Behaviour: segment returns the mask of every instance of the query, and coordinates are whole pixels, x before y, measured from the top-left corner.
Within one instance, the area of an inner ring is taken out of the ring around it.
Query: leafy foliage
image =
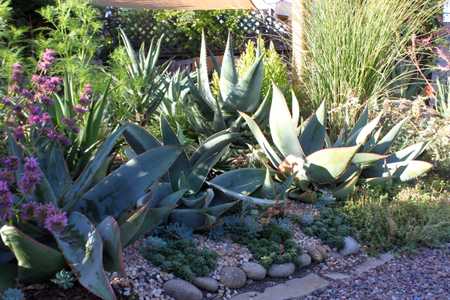
[[[20,289],[15,289],[9,288],[4,291],[2,295],[2,300],[24,300],[25,298],[24,294],[23,293]]]
[[[393,250],[413,250],[423,246],[436,246],[450,241],[450,204],[448,200],[449,187],[447,182],[437,178],[430,178],[425,181],[408,186],[395,185],[387,189],[364,187],[344,205],[341,211],[346,215],[351,225],[355,229],[360,240],[365,243],[370,253],[378,253]]]
[[[352,234],[352,230],[347,219],[345,215],[331,208],[325,208],[320,211],[320,216],[313,221],[312,224],[307,225],[302,228],[302,231],[306,234],[310,236],[314,236],[318,238],[328,245],[335,248],[339,249],[343,248],[344,244],[344,238]]]
[[[193,241],[189,240],[170,240],[166,241],[164,247],[156,243],[154,238],[151,237],[151,241],[146,240],[142,249],[142,253],[144,257],[163,270],[172,273],[177,276],[186,280],[191,281],[196,277],[205,276],[209,275],[215,268],[217,261],[217,254],[207,249],[200,249],[196,247]]]

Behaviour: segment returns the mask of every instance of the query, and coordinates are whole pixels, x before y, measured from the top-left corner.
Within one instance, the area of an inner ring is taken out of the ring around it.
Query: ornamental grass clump
[[[304,38],[305,48],[302,82],[307,106],[309,103],[311,108],[318,107],[323,100],[327,102],[327,107],[331,110],[332,126],[341,126],[344,119],[345,105],[349,97],[356,97],[361,105],[368,101],[374,101],[398,89],[399,85],[403,85],[403,79],[411,77],[411,73],[405,72],[395,75],[395,71],[402,60],[408,61],[408,53],[412,38],[416,35],[420,35],[431,19],[440,12],[442,1],[435,5],[431,5],[429,0],[401,0],[397,1],[387,0],[342,0],[338,1],[318,0],[316,1],[306,1],[307,12],[305,17]],[[355,118],[357,110],[350,108]]]

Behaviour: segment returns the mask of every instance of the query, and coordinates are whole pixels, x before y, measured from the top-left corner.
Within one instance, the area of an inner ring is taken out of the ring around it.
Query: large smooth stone
[[[305,253],[300,255],[297,258],[297,264],[301,267],[306,267],[312,264],[312,260],[311,256]]]
[[[354,239],[351,237],[349,236],[344,238],[344,246],[343,248],[339,253],[344,256],[355,254],[359,252],[361,248],[360,244]]]
[[[261,265],[257,263],[251,262],[247,262],[242,265],[242,268],[246,274],[248,278],[252,279],[253,280],[261,280],[265,278],[267,273],[266,269]]]
[[[220,275],[220,279],[224,286],[229,288],[236,289],[243,287],[246,283],[247,277],[245,272],[241,269],[237,267],[224,267],[221,272]]]
[[[286,263],[284,264],[275,264],[270,267],[268,272],[269,276],[273,277],[274,278],[283,278],[288,277],[294,273],[295,271],[295,264],[293,263]]]
[[[219,284],[215,279],[207,277],[198,277],[193,280],[193,284],[197,286],[199,288],[205,290],[209,292],[216,292],[219,288]]]
[[[195,286],[188,282],[184,280],[178,279],[173,279],[166,282],[163,287],[166,293],[177,300],[202,300],[203,296],[202,292]]]

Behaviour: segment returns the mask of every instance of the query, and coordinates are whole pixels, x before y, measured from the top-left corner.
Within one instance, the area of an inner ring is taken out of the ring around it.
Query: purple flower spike
[[[9,189],[7,182],[3,181],[0,181],[0,220],[4,222],[8,221],[12,216],[13,197],[12,194]]]
[[[83,115],[89,111],[88,109],[80,105],[75,105],[74,110],[77,114],[82,115]]]
[[[56,53],[54,50],[50,49],[46,49],[43,54],[38,64],[38,69],[43,72],[47,72],[53,65],[56,59]]]
[[[15,128],[13,134],[14,132],[14,135],[17,141],[18,140],[23,140],[25,138],[25,134],[23,126],[19,126]]]
[[[80,101],[79,101],[82,106],[89,106],[91,102],[92,94],[93,92],[92,87],[90,84],[86,84],[83,89],[83,91],[80,97]]]
[[[64,230],[64,229],[67,225],[68,221],[67,216],[65,212],[58,212],[56,213],[48,216],[45,220],[44,227],[49,231],[53,233],[59,233]]]
[[[32,157],[26,157],[25,160],[24,169],[24,173],[22,177],[18,183],[18,187],[23,194],[29,194],[33,193],[37,184],[41,181],[42,177],[42,173],[39,167],[39,165],[36,159]]]
[[[34,219],[39,206],[36,202],[27,202],[21,206],[20,212],[20,216],[22,220],[26,221]]]
[[[23,66],[19,63],[16,63],[12,65],[12,73],[11,80],[15,83],[19,84],[20,85],[23,81],[24,79],[23,74],[24,74],[23,70]]]

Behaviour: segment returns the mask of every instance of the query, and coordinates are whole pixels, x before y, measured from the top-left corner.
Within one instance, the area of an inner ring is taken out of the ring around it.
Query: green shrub
[[[249,216],[242,218],[235,216],[231,216],[224,219],[224,233],[229,235],[233,241],[245,245],[250,251],[255,259],[261,264],[267,268],[274,264],[278,264],[291,262],[295,262],[297,257],[300,253],[300,249],[292,238],[292,234],[288,224],[283,220],[273,220],[268,224],[261,224],[253,217]]]
[[[346,214],[353,228],[357,231],[359,239],[366,245],[371,253],[393,250],[411,250],[421,246],[434,246],[450,241],[450,217],[449,186],[448,182],[438,179],[429,179],[429,180],[407,187],[394,186],[387,191],[376,189],[363,188],[342,208],[342,212]]]
[[[207,249],[199,249],[192,240],[168,240],[166,241],[152,237],[144,243],[142,250],[142,255],[156,266],[161,268],[163,271],[172,273],[180,278],[191,281],[196,277],[208,275],[215,269],[218,255],[214,252]]]
[[[320,211],[320,216],[314,220],[311,224],[305,225],[302,229],[304,233],[310,236],[314,236],[319,238],[326,244],[330,246],[338,249],[342,249],[344,245],[344,238],[352,234],[352,230],[349,224],[348,218],[342,213],[332,208],[325,208]]]

